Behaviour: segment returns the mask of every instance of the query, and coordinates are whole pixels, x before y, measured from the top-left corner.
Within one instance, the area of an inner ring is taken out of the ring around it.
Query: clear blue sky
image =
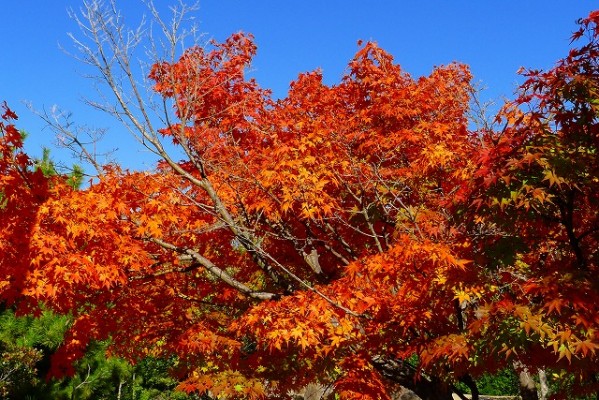
[[[519,81],[516,71],[522,66],[530,68],[550,68],[558,58],[565,56],[569,47],[569,37],[576,28],[575,21],[599,6],[599,2],[587,0],[436,0],[407,1],[397,0],[371,0],[367,1],[337,0],[202,0],[196,17],[201,31],[220,42],[232,33],[240,30],[254,34],[258,47],[258,54],[253,65],[258,82],[264,87],[271,88],[278,97],[284,96],[289,83],[301,72],[321,68],[329,84],[338,82],[355,51],[359,39],[375,41],[394,56],[396,61],[414,77],[428,74],[434,66],[456,61],[469,64],[476,79],[487,87],[486,96],[490,98],[511,97]],[[6,100],[20,115],[19,128],[29,131],[28,147],[32,154],[39,154],[42,145],[51,146],[53,134],[23,105],[24,100],[30,102],[38,109],[56,104],[74,113],[74,120],[87,125],[111,128],[104,145],[120,148],[116,156],[126,167],[137,168],[149,167],[149,160],[108,117],[86,108],[80,100],[93,95],[92,82],[80,76],[84,69],[77,61],[64,54],[58,47],[72,48],[66,32],[77,32],[77,27],[67,14],[67,8],[79,9],[82,0],[5,0],[0,15],[0,100]],[[136,20],[146,9],[140,0],[117,0],[131,19]],[[53,150],[56,159],[66,157],[62,152]],[[163,6],[177,0],[155,0]]]

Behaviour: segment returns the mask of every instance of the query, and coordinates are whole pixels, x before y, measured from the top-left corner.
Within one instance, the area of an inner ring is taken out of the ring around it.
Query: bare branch
[[[166,249],[190,256],[193,260],[201,265],[214,276],[237,290],[254,299],[261,300],[270,300],[280,296],[274,293],[264,292],[256,292],[241,282],[235,279],[217,266],[212,262],[193,249],[185,248],[181,248],[160,239],[154,238],[149,238],[150,241]]]
[[[59,147],[67,149],[81,162],[92,166],[98,176],[102,175],[104,166],[111,162],[111,155],[116,149],[109,152],[99,153],[97,147],[98,144],[106,134],[106,129],[98,128],[90,128],[85,126],[77,125],[72,121],[72,113],[65,111],[54,105],[49,111],[44,108],[42,111],[35,110],[31,104],[28,104],[28,108],[43,120],[47,125],[56,135],[56,143]],[[104,158],[104,162],[99,160]]]

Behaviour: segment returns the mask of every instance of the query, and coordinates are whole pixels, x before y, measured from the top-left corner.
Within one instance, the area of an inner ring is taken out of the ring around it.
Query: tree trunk
[[[468,374],[459,379],[461,380],[460,381],[468,386],[471,392],[471,400],[479,400],[480,393],[477,385],[473,378]]]
[[[400,360],[387,359],[380,356],[375,356],[372,360],[373,365],[386,378],[412,391],[423,400],[452,400],[452,391],[451,386],[446,384],[436,377],[417,376],[416,369],[411,365]]]
[[[534,380],[529,372],[528,368],[521,363],[516,360],[513,364],[514,368],[518,374],[520,387],[520,395],[523,400],[539,400],[537,389]]]
[[[549,388],[546,374],[544,369],[540,369],[538,373],[540,386],[540,394],[539,396],[540,400],[546,400],[549,394]]]
[[[435,378],[429,379],[420,378],[418,381],[413,384],[413,387],[407,387],[415,393],[423,400],[453,400],[451,387],[448,385]]]

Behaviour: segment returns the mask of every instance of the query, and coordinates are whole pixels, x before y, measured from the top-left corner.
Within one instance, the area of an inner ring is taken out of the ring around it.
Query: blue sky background
[[[441,0],[401,1],[304,0],[300,1],[280,0],[203,0],[195,17],[200,29],[207,37],[222,41],[233,32],[242,31],[253,33],[258,47],[258,54],[253,64],[254,76],[263,87],[271,88],[277,97],[284,96],[290,82],[301,72],[322,68],[327,83],[334,84],[342,77],[348,62],[356,51],[358,39],[373,40],[394,56],[396,61],[414,77],[428,74],[434,66],[457,61],[470,65],[474,78],[488,88],[483,96],[492,99],[511,97],[520,79],[515,72],[521,67],[549,69],[557,60],[567,54],[570,36],[576,28],[575,21],[599,6],[598,1],[580,0],[503,0]],[[76,24],[67,16],[67,8],[78,9],[84,0],[4,0],[0,17],[0,101],[5,100],[20,116],[18,127],[29,132],[28,149],[33,155],[40,155],[42,146],[52,146],[53,134],[42,121],[25,107],[24,102],[31,102],[36,109],[49,108],[55,104],[74,113],[74,121],[85,125],[110,128],[104,144],[108,148],[120,148],[115,156],[127,168],[150,168],[152,161],[127,135],[125,131],[108,117],[83,105],[81,98],[94,96],[93,83],[81,75],[87,71],[83,66],[60,50],[60,46],[73,50],[67,32],[77,33]],[[116,0],[134,25],[147,10],[140,0]],[[69,162],[68,155],[58,150],[53,150],[54,157]],[[177,0],[155,0],[162,7]]]

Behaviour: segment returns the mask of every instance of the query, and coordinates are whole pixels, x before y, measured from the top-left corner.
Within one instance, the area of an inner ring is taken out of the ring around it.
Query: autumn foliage
[[[111,351],[134,361],[145,355],[178,355],[181,389],[237,398],[281,398],[313,381],[330,387],[344,399],[388,399],[396,384],[409,387],[424,397],[447,398],[455,383],[518,364],[532,372],[547,368],[570,377],[569,390],[597,391],[599,332],[599,186],[598,13],[591,13],[573,39],[589,40],[548,71],[524,71],[526,79],[516,99],[498,112],[496,130],[474,130],[468,120],[472,90],[469,68],[458,63],[435,68],[429,76],[415,79],[395,64],[391,56],[372,42],[361,44],[339,84],[328,87],[318,71],[300,75],[283,99],[275,100],[246,74],[256,48],[250,35],[237,34],[211,48],[190,47],[175,63],[157,62],[150,74],[156,92],[172,107],[175,117],[159,130],[162,138],[173,143],[184,157],[180,162],[168,156],[161,142],[151,143],[163,159],[151,172],[128,172],[111,165],[85,190],[75,190],[62,177],[43,177],[22,151],[21,136],[12,124],[16,117],[6,106],[1,126],[0,299],[26,313],[42,303],[60,313],[74,313],[75,321],[53,363],[56,374],[69,373],[72,362],[82,356],[90,340],[111,339]]]

